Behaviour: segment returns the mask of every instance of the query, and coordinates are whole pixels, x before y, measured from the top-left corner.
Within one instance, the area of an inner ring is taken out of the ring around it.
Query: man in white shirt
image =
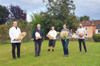
[[[9,35],[11,39],[12,47],[12,53],[13,59],[16,59],[15,53],[15,49],[17,45],[17,57],[20,58],[20,50],[21,40],[17,40],[17,39],[21,33],[20,27],[19,29],[17,26],[17,22],[15,20],[13,23],[13,28],[12,26],[9,30]]]
[[[86,55],[87,53],[87,51],[85,43],[85,39],[86,31],[83,27],[82,24],[79,24],[79,28],[77,29],[76,33],[78,36],[78,38],[80,51],[81,54],[81,41],[83,44]]]
[[[48,51],[50,51],[52,45],[53,48],[52,51],[54,51],[55,47],[56,39],[57,33],[54,28],[54,26],[52,26],[51,29],[48,34],[49,35],[53,37],[53,39],[49,39],[49,46]]]

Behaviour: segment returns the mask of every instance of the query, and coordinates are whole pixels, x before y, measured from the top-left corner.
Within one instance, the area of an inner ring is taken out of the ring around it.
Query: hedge
[[[95,42],[100,42],[100,34],[94,34],[92,38],[93,38]]]
[[[8,38],[9,40],[9,35],[8,30],[9,32],[9,26],[7,25],[0,25],[0,43],[5,44],[3,43],[7,43]]]

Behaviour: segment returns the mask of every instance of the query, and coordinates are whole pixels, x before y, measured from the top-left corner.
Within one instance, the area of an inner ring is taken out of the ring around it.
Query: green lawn
[[[77,41],[70,41],[69,46],[69,57],[64,57],[63,52],[63,50],[61,42],[59,41],[56,42],[56,47],[54,52],[50,51],[51,52],[47,52],[48,46],[48,41],[44,41],[42,44],[41,56],[39,57],[34,57],[34,52],[35,54],[34,47],[34,42],[22,43],[21,46],[21,57],[19,60],[18,58],[15,60],[12,59],[11,49],[11,47],[12,49],[11,44],[6,44],[0,45],[0,66],[100,66],[100,43],[92,42],[86,42],[87,50],[88,50],[88,54],[86,55],[84,51],[82,51],[81,55],[79,52],[79,46]],[[83,50],[83,46],[82,49]]]

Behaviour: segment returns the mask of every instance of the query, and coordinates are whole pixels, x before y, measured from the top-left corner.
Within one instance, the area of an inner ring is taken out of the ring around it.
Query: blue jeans
[[[68,55],[69,54],[68,49],[69,40],[68,38],[66,43],[65,40],[60,40],[62,41],[63,51],[64,51],[64,55]]]

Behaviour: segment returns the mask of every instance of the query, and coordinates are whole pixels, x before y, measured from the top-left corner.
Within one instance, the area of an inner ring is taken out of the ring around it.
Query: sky
[[[74,0],[74,5],[75,3],[76,8],[75,12],[76,16],[80,17],[81,16],[88,15],[89,16],[91,20],[100,20],[100,10],[99,12],[100,8],[100,0]],[[0,4],[8,7],[8,6],[12,4],[13,5],[19,5],[23,10],[27,11],[27,21],[31,21],[31,19],[30,15],[33,13],[38,13],[42,11],[46,11],[46,8],[47,0],[44,1],[46,1],[44,4],[42,0],[0,0]]]

